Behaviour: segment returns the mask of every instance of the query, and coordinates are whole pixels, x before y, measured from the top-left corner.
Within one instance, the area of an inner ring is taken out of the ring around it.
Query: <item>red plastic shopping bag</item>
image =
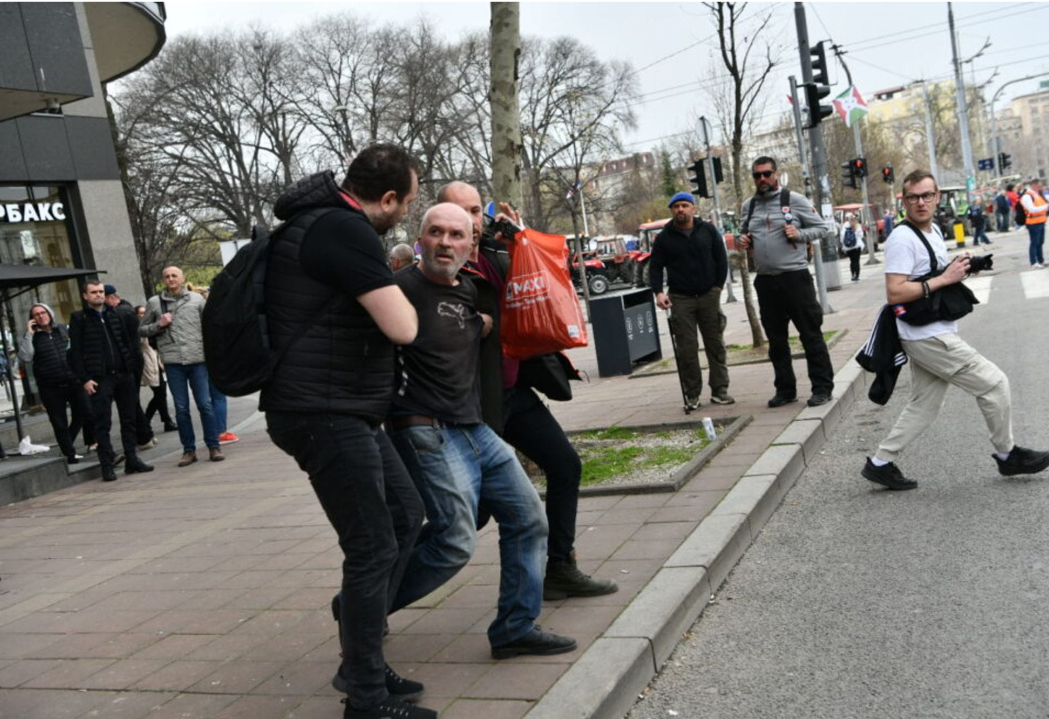
[[[550,235],[526,228],[515,236],[515,241],[509,244],[511,261],[501,305],[500,326],[501,341],[504,354],[512,359],[522,359],[588,344],[586,326],[578,299],[570,278],[567,264],[568,250],[564,236]]]

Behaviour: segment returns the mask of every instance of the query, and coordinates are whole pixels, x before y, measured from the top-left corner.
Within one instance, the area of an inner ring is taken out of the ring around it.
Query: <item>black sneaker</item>
[[[521,655],[555,655],[576,650],[577,644],[574,639],[542,631],[540,625],[535,625],[533,630],[521,637],[506,644],[491,647],[491,655],[493,659],[503,659],[515,657]]]
[[[151,465],[147,464],[137,457],[125,463],[125,474],[128,475],[136,473],[143,473],[152,472],[155,468]]]
[[[820,406],[829,402],[832,398],[831,392],[820,391],[814,393],[807,401],[807,405],[811,407]]]
[[[404,703],[393,698],[389,698],[378,705],[366,710],[353,709],[347,702],[344,712],[343,719],[437,719],[438,715],[436,711]]]
[[[767,402],[769,408],[775,408],[798,401],[796,396],[785,396],[777,394]]]
[[[101,477],[102,481],[107,482],[115,481],[118,479],[117,475],[113,466],[107,465],[103,465],[101,468]]]
[[[997,463],[1000,474],[1006,476],[1010,476],[1039,473],[1049,467],[1049,452],[1040,452],[1018,446],[1014,446],[1005,460],[999,459],[996,455],[992,455]]]
[[[897,466],[891,462],[880,467],[873,464],[869,456],[861,473],[864,478],[893,490],[908,490],[916,488],[918,484],[916,481],[905,478]]]
[[[618,591],[618,587],[614,581],[599,579],[595,579],[579,570],[574,558],[564,559],[549,558],[547,565],[543,588],[543,599],[548,601],[576,597],[586,597],[607,595]]]
[[[385,669],[385,686],[392,699],[404,702],[413,702],[418,700],[426,690],[422,683],[400,677],[387,663]],[[348,693],[348,681],[341,673],[341,666],[333,678],[331,684],[334,689],[341,693]]]

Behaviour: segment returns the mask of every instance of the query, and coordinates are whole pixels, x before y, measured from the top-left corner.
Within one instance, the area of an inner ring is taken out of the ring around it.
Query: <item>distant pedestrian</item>
[[[967,211],[967,215],[971,225],[973,233],[973,243],[974,247],[978,247],[982,243],[989,246],[991,243],[987,236],[985,229],[986,223],[986,216],[981,203],[977,200],[970,205]]]
[[[209,451],[209,459],[214,462],[222,461],[224,457],[219,446],[218,430],[210,393],[208,373],[204,358],[201,316],[205,302],[202,296],[188,289],[182,272],[178,267],[172,266],[164,269],[162,274],[166,289],[148,300],[146,316],[139,330],[140,336],[156,338],[158,351],[165,367],[176,410],[176,421],[184,453],[177,465],[184,468],[197,461],[195,435],[190,411],[189,396],[191,390],[201,419],[205,443]]]
[[[403,243],[398,243],[389,252],[388,258],[391,269],[395,272],[401,269],[412,265],[415,261],[415,253],[410,245]]]
[[[1041,178],[1035,177],[1030,180],[1028,189],[1023,195],[1020,201],[1025,211],[1025,223],[1029,236],[1029,258],[1032,268],[1040,269],[1045,267],[1043,248],[1045,236],[1045,227],[1049,205],[1042,191],[1043,184]]]
[[[1017,446],[1013,443],[1009,380],[1003,372],[960,338],[956,321],[937,320],[927,324],[908,324],[906,311],[897,315],[896,325],[903,350],[907,356],[912,378],[910,398],[890,433],[879,445],[875,454],[867,459],[861,473],[864,478],[893,490],[915,489],[917,481],[905,477],[895,463],[900,453],[927,428],[932,425],[940,411],[948,386],[955,385],[975,397],[988,427],[999,473],[1006,476],[1037,473],[1049,467],[1049,452],[1039,452]],[[907,221],[896,229],[886,245],[885,262],[886,299],[889,305],[898,306],[929,296],[952,284],[962,281],[969,275],[969,251],[949,263],[942,233],[933,221],[934,208],[938,206],[940,195],[935,178],[928,171],[916,170],[903,179],[903,190]],[[931,277],[930,252],[934,255],[941,273]]]
[[[1017,206],[1020,204],[1020,195],[1018,189],[1022,192],[1022,188],[1018,188],[1015,184],[1010,183],[1006,187],[1006,196],[1009,202],[1010,210],[1014,219]],[[1015,224],[1015,229],[1022,229],[1023,223],[1017,221]]]
[[[140,337],[144,361],[141,385],[150,388],[153,395],[145,410],[145,416],[147,423],[151,423],[153,416],[159,413],[165,432],[176,431],[177,427],[169,412],[167,402],[167,385],[162,362],[153,345],[155,339]],[[145,315],[146,306],[140,305],[135,308],[136,314],[140,322]],[[154,359],[156,364],[155,376],[152,370]]]
[[[139,389],[135,379],[142,361],[137,334],[137,320],[133,313],[117,311],[106,304],[103,283],[87,280],[83,291],[84,309],[72,314],[70,325],[70,367],[89,396],[103,481],[117,480],[115,471],[116,455],[110,440],[112,406],[115,400],[118,410],[121,440],[125,457],[125,473],[150,472],[154,468],[138,458],[135,435],[135,411]]]
[[[724,332],[728,321],[721,308],[721,295],[728,273],[727,255],[723,239],[715,226],[695,217],[695,202],[691,193],[679,192],[671,198],[669,205],[674,218],[661,231],[653,243],[650,261],[650,285],[659,308],[671,311],[669,319],[677,350],[676,359],[679,376],[682,384],[686,411],[699,408],[702,385],[702,372],[698,355],[699,348],[697,332],[701,335],[708,364],[708,383],[711,389],[711,403],[726,405],[736,401],[728,394],[729,380]],[[664,269],[666,269],[667,292],[664,292]]]
[[[1010,210],[1010,206],[1009,199],[1004,190],[999,190],[994,200],[996,223],[996,228],[998,232],[1005,232],[1009,230]]]
[[[797,388],[787,326],[792,322],[798,331],[805,355],[812,392],[808,406],[819,406],[831,400],[834,384],[834,371],[822,330],[823,312],[815,293],[813,278],[808,269],[807,251],[810,241],[824,239],[829,231],[827,224],[813,209],[811,203],[804,195],[781,188],[775,159],[761,156],[751,166],[757,193],[743,204],[741,216],[745,218],[739,243],[743,249],[752,249],[757,275],[753,283],[758,296],[762,324],[769,342],[769,357],[774,369],[776,395],[767,403],[772,409],[797,400]]]
[[[893,230],[895,225],[894,214],[891,207],[887,207],[884,212],[881,239],[882,244],[886,240]]]
[[[853,282],[858,282],[860,278],[860,256],[865,247],[863,227],[852,213],[847,213],[845,217],[845,221],[841,228],[839,239],[844,253],[848,256],[850,263],[851,278]]]

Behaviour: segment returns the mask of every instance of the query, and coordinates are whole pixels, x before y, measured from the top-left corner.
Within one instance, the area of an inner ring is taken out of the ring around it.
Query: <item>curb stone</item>
[[[632,708],[638,697],[673,652],[682,634],[699,616],[811,460],[815,457],[846,411],[862,394],[868,383],[867,374],[851,357],[835,376],[836,389],[832,401],[820,407],[805,407],[710,513],[684,541],[610,627],[525,715],[525,719],[620,719]]]

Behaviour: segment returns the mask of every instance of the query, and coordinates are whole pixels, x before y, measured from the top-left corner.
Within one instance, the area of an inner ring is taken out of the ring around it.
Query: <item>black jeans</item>
[[[567,560],[573,552],[581,472],[581,460],[557,421],[531,388],[512,388],[504,394],[504,424],[503,439],[538,465],[545,475],[547,483],[546,512],[549,526],[548,557]]]
[[[75,454],[74,442],[78,433],[83,429],[84,441],[86,445],[94,444],[94,428],[88,401],[88,396],[81,385],[74,383],[69,385],[55,386],[38,385],[40,398],[47,412],[57,442],[63,454],[68,458],[72,458]],[[67,405],[71,411],[71,422],[67,414]]]
[[[168,409],[167,400],[167,385],[162,375],[159,385],[151,388],[153,395],[145,410],[145,415],[147,423],[151,423],[154,415],[158,413],[164,425],[167,426],[174,424]]]
[[[138,404],[138,388],[132,373],[119,373],[103,376],[99,381],[95,394],[89,395],[92,417],[98,445],[98,455],[102,467],[113,467],[115,454],[110,438],[110,433],[112,422],[112,404],[116,403],[119,420],[122,446],[128,463],[132,463],[136,455],[136,408]]]
[[[758,298],[762,325],[769,342],[768,356],[774,367],[776,393],[784,397],[797,397],[797,387],[788,338],[788,323],[792,322],[797,330],[804,350],[813,393],[832,393],[834,373],[827,346],[822,336],[822,310],[816,297],[813,279],[806,268],[777,275],[757,275],[754,282]]]
[[[850,262],[850,272],[853,279],[859,278],[860,274],[860,259],[862,251],[858,248],[854,249],[848,250],[846,252]]]
[[[386,433],[357,416],[274,412],[267,412],[267,430],[274,444],[295,459],[301,469],[307,473],[317,497],[336,533],[343,555],[341,616],[343,659],[340,671],[348,681],[349,704],[356,709],[369,709],[386,698],[382,637],[389,604],[399,584],[425,515],[422,500]]]

